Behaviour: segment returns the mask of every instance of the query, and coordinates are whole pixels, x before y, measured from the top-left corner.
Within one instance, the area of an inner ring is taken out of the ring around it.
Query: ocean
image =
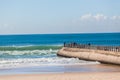
[[[95,64],[99,64],[99,62],[93,61],[88,61],[80,60],[76,58],[65,58],[57,56],[56,54],[60,48],[62,48],[64,42],[76,42],[82,44],[86,44],[91,43],[91,45],[95,45],[110,46],[120,46],[120,33],[89,33],[84,34],[32,34],[26,35],[28,34],[20,35],[0,35],[0,74],[12,72],[20,72],[21,70],[22,69],[25,73],[25,70],[29,71],[36,67],[37,70],[42,70],[38,72],[51,72],[55,70],[56,72],[55,68],[50,71],[50,69],[47,71],[43,69],[45,68],[39,68],[37,67],[46,66],[50,66],[48,67],[55,65],[55,66],[68,65],[73,65],[80,64],[78,65]],[[62,66],[58,70],[60,71],[65,70]],[[26,69],[31,68],[28,70]],[[35,71],[34,69],[33,71]]]

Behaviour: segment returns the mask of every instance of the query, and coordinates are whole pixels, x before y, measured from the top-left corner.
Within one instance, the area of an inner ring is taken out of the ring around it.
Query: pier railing
[[[64,47],[77,48],[88,49],[101,50],[107,51],[120,52],[120,46],[101,46],[91,45],[90,43],[86,44],[82,44],[74,43],[64,43]]]

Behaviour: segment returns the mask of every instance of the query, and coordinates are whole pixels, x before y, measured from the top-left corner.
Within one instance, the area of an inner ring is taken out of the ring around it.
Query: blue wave
[[[62,46],[51,46],[47,45],[49,46],[0,46],[0,51],[12,51],[17,50],[18,51],[31,50],[46,50],[53,49],[54,50],[62,48]]]

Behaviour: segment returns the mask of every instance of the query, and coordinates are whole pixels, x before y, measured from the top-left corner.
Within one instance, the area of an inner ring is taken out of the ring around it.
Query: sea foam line
[[[60,65],[58,66],[63,65],[80,65],[95,64],[99,64],[99,62],[88,61],[80,60],[77,58],[63,58],[56,57],[52,58],[42,58],[32,59],[34,58],[28,59],[29,58],[23,59],[16,59],[8,60],[10,59],[6,60],[1,60],[0,63],[0,69],[6,69],[15,68],[24,67],[39,66],[44,66],[57,65],[55,66]]]
[[[0,55],[5,55],[6,54],[13,55],[17,55],[30,54],[46,54],[55,53],[59,50],[54,50],[51,49],[47,50],[28,50],[20,51],[16,50],[12,51],[0,51]]]

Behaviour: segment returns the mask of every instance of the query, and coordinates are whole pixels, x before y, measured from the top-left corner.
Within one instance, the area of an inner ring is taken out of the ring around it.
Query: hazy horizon
[[[15,33],[11,34],[0,34],[1,35],[47,35],[51,34],[49,35],[56,34],[113,34],[114,33],[115,34],[120,33],[120,32],[100,32],[96,33],[22,33],[18,34],[20,33],[13,34]]]

